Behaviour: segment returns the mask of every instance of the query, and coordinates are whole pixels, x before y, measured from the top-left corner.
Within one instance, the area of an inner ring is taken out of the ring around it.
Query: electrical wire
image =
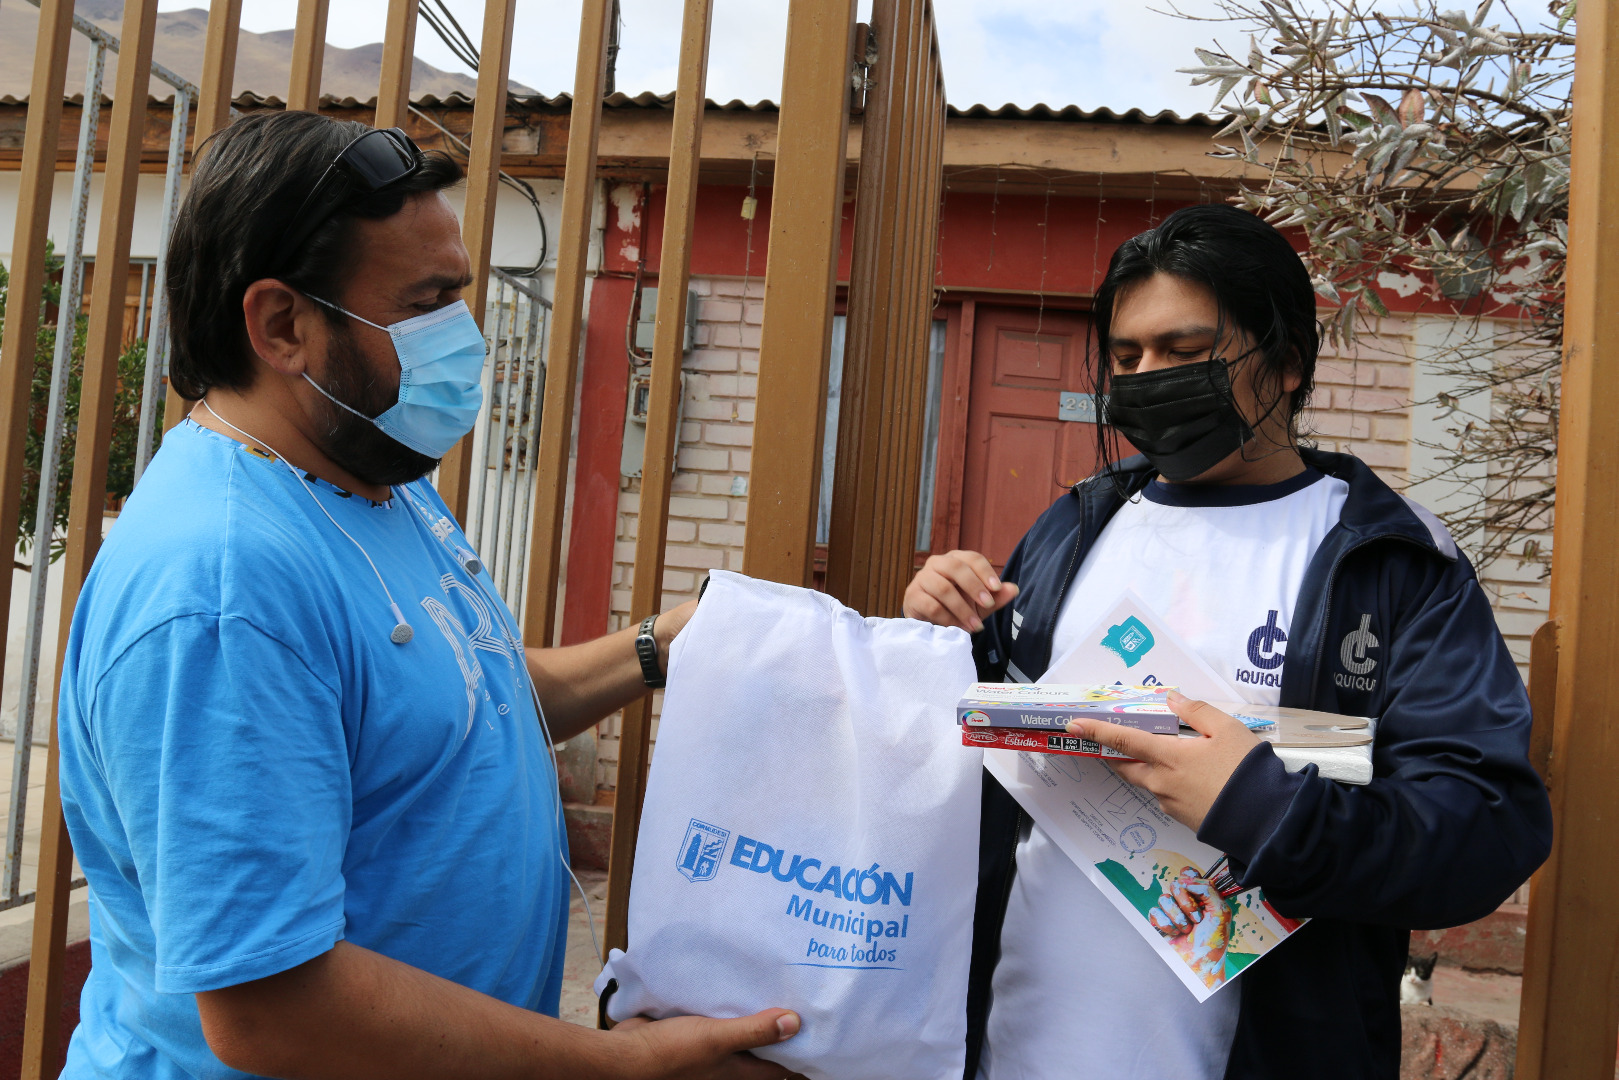
[[[650,191],[650,183],[644,183],[641,197],[638,250],[638,260],[633,282],[631,303],[626,322],[626,351],[632,371],[638,372],[640,368],[652,364],[653,352],[639,348],[635,341],[635,331],[640,319],[644,290]]]
[[[540,251],[535,263],[529,267],[502,267],[514,276],[527,277],[540,273],[549,258],[549,243],[548,230],[537,193],[526,181],[512,176],[502,170],[497,174],[500,182],[510,187],[524,197],[533,210],[540,230]],[[461,151],[464,157],[470,162],[470,146],[441,123],[412,103],[409,111],[435,128]]]
[[[479,71],[480,51],[465,30],[456,19],[443,0],[429,0],[429,3],[419,5],[418,12],[456,57],[474,71]],[[434,4],[439,9],[437,13],[433,10]]]
[[[377,567],[363,546],[333,517],[295,466],[261,438],[250,434],[219,415],[204,398],[200,403],[215,419],[246,439],[261,446],[275,457],[290,471],[324,515],[362,554],[384,592],[397,623],[395,633],[402,627],[409,627]],[[560,770],[555,748],[532,674],[526,669],[526,650],[518,639],[517,649],[519,681],[526,681],[541,729],[548,756],[553,766],[555,819],[559,836],[566,836],[566,824],[560,789]],[[587,893],[559,849],[559,860],[581,898],[598,961],[605,965]],[[454,560],[466,572],[487,602],[499,609],[505,607],[504,602],[493,596],[480,575],[458,559]],[[407,493],[403,500],[431,535],[436,536],[413,497]],[[404,644],[410,637],[391,637],[396,644]]]

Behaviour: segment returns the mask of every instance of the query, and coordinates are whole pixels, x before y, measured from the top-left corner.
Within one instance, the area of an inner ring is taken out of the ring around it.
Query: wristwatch
[[[659,662],[659,651],[653,630],[658,615],[650,615],[641,622],[634,644],[646,686],[653,689],[663,688],[666,683],[666,678]]]

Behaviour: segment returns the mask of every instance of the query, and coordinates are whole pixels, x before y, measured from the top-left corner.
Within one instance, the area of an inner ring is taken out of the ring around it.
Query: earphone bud
[[[390,634],[390,641],[396,644],[405,644],[413,639],[413,629],[406,621],[396,603],[390,601],[390,605],[397,622]]]
[[[264,447],[286,466],[329,521],[358,549],[372,570],[384,592],[396,622],[388,639],[396,645],[404,645],[413,639],[414,631],[405,619],[380,573],[363,546],[341,526],[321,502],[302,474],[274,448],[225,420],[203,398],[199,403],[222,423],[244,437]],[[553,769],[555,819],[559,835],[566,837],[566,825],[560,790],[560,778],[555,747],[535,684],[520,658],[517,667],[528,677],[519,676],[519,683],[526,682]],[[560,848],[558,854],[563,869],[577,891],[584,906],[587,921],[598,962],[605,962],[597,936],[589,899]],[[471,555],[463,559],[458,556],[456,561],[469,572],[475,585],[486,598],[493,600],[479,575],[481,562]],[[405,498],[416,518],[428,525],[421,512],[407,492]],[[518,641],[518,657],[523,657],[523,645]]]

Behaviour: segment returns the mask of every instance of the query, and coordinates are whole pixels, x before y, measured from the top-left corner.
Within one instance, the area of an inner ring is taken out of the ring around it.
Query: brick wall
[[[1356,454],[1399,491],[1407,488],[1411,454],[1413,365],[1416,354],[1412,320],[1398,316],[1372,320],[1349,350],[1324,347],[1317,369],[1317,388],[1306,426],[1320,448]],[[1495,610],[1496,621],[1522,674],[1527,679],[1530,637],[1545,619],[1549,602],[1549,586],[1538,565],[1520,566],[1510,557],[1479,568],[1480,580]],[[1543,547],[1550,549],[1550,532],[1539,539]],[[1422,502],[1423,492],[1412,494]]]
[[[740,571],[747,510],[746,486],[751,464],[763,287],[762,279],[693,278],[690,289],[698,298],[695,344],[684,365],[687,376],[675,476],[670,501],[663,602],[664,610],[694,598],[706,572],[715,568]],[[621,478],[610,630],[628,626],[640,485],[639,478]],[[617,764],[618,717],[602,724],[597,761],[598,785],[613,787]],[[654,710],[661,706],[661,695],[655,696]]]
[[[740,570],[747,509],[746,484],[750,468],[763,282],[710,278],[691,281],[698,298],[696,344],[685,363],[688,378],[669,522],[664,601],[666,609],[693,597],[707,569]],[[1412,421],[1413,328],[1411,319],[1391,317],[1371,322],[1350,349],[1324,348],[1318,364],[1314,398],[1303,427],[1320,448],[1358,455],[1398,490],[1408,485]],[[1497,565],[1485,568],[1482,577],[1512,651],[1527,674],[1528,637],[1545,617],[1547,591],[1536,569]],[[621,479],[610,630],[628,625],[640,480]],[[604,788],[613,787],[617,757],[618,720],[604,722],[597,760],[597,783]]]

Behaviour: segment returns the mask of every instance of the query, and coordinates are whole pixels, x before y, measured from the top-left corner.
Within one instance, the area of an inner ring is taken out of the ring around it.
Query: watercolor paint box
[[[1171,687],[1160,686],[978,683],[970,687],[957,706],[957,722],[967,729],[1043,729],[1061,731],[1074,717],[1092,717],[1156,734],[1174,734],[1181,724],[1164,700]]]

